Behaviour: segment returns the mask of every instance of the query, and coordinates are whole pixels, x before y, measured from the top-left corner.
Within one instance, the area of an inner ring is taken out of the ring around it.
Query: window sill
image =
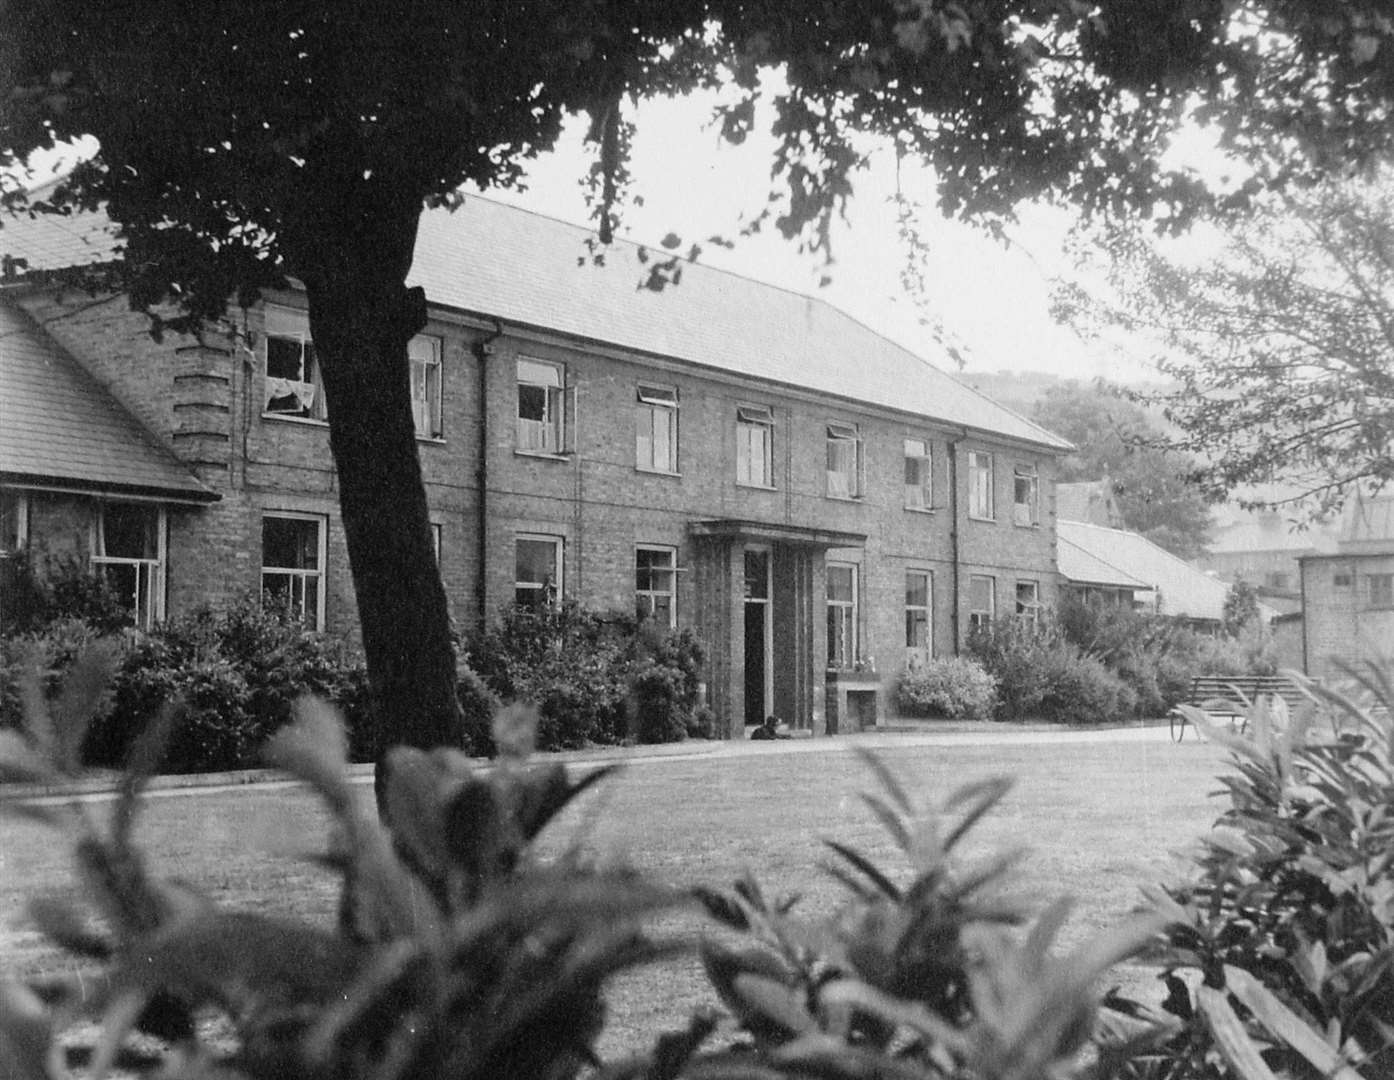
[[[975,521],[993,524],[997,524],[997,519],[994,517],[983,516],[970,513],[968,517],[970,521]]]
[[[514,456],[562,462],[570,460],[575,454],[528,450],[514,448]]]
[[[913,506],[904,506],[903,508],[906,512],[925,515],[933,515],[937,512],[935,507]]]
[[[328,429],[328,420],[312,417],[304,417],[264,411],[260,414],[263,419]]]
[[[1016,522],[1012,522],[1015,528],[1035,530],[1039,530],[1041,526],[1039,522],[1026,523]]]
[[[446,441],[444,436],[425,436],[418,434],[415,436],[417,442],[438,445],[445,445]]]
[[[774,485],[764,485],[736,480],[736,487],[754,491],[766,491],[773,492],[778,490]]]
[[[858,495],[847,496],[828,494],[825,493],[825,498],[832,501],[836,501],[854,503],[860,503],[864,502],[864,496]]]
[[[682,474],[677,471],[649,468],[636,465],[635,468],[636,473],[653,476],[669,477],[674,478],[681,478]]]

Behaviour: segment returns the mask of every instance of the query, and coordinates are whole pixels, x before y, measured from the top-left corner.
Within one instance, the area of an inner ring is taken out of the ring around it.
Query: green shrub
[[[1068,645],[1063,644],[1044,653],[1041,680],[1042,691],[1037,707],[1037,717],[1048,722],[1066,724],[1099,724],[1124,722],[1135,715],[1137,700],[1135,692],[1096,658],[1081,654]]]
[[[1181,1076],[1203,1080],[1258,1075],[1236,1057],[1236,1047],[1258,1048],[1269,1075],[1298,1080],[1321,1076],[1382,1078],[1394,1075],[1394,883],[1394,782],[1393,685],[1385,673],[1369,669],[1362,680],[1378,712],[1306,683],[1322,709],[1307,706],[1291,717],[1281,704],[1251,709],[1247,736],[1208,724],[1204,715],[1187,707],[1189,719],[1230,750],[1235,773],[1222,778],[1230,802],[1197,856],[1193,881],[1150,895],[1170,923],[1162,961],[1169,992],[1165,1005],[1178,1027],[1131,1075]],[[1187,1071],[1147,1073],[1142,1066],[1159,1062],[1186,1063]]]
[[[362,663],[331,638],[308,632],[290,613],[265,608],[249,597],[220,612],[205,610],[170,621],[151,632],[128,631],[126,650],[114,684],[112,709],[93,724],[87,735],[86,754],[91,764],[113,766],[123,763],[140,728],[167,701],[180,699],[185,707],[169,740],[164,770],[174,773],[246,768],[260,765],[260,746],[290,718],[292,703],[304,694],[315,694],[340,706],[349,718],[355,752],[381,742],[367,735],[370,714],[366,675]]]
[[[696,714],[703,649],[689,630],[667,632],[623,614],[600,614],[569,603],[541,610],[514,608],[505,613],[495,626],[469,644],[468,662],[500,700],[530,702],[539,709],[538,747],[550,750],[626,742],[666,742],[697,734],[702,726]]]
[[[38,567],[27,553],[15,553],[0,559],[0,582],[3,586],[4,599],[0,606],[0,635],[41,633],[52,623],[75,619],[84,621],[102,633],[114,633],[132,624],[132,615],[127,605],[101,576],[92,573],[88,567],[74,558],[48,558]]]
[[[897,709],[906,715],[955,719],[985,720],[991,718],[996,704],[997,680],[975,661],[963,656],[931,659],[907,668],[896,686]]]
[[[17,728],[22,720],[21,699],[22,679],[37,672],[41,692],[51,698],[61,685],[65,674],[78,656],[91,649],[97,642],[106,640],[123,641],[123,636],[110,634],[79,617],[62,617],[47,623],[40,629],[0,638],[0,728]]]

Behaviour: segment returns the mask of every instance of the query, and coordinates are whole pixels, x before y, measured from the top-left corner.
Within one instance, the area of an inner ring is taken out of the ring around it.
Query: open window
[[[643,471],[674,473],[678,472],[678,397],[676,388],[640,383],[637,390],[636,414],[636,467]]]
[[[520,357],[517,364],[516,448],[519,452],[546,455],[574,453],[576,400],[575,388],[566,386],[564,367],[560,364]]]
[[[737,408],[736,445],[737,482],[742,485],[769,488],[774,487],[773,466],[773,450],[774,416],[770,408],[763,406],[741,406]]]
[[[1036,467],[1032,465],[1016,465],[1014,470],[1013,523],[1019,526],[1033,526],[1039,523],[1039,479]]]
[[[932,655],[932,615],[933,581],[931,572],[924,570],[911,570],[906,572],[905,605],[905,644],[908,651],[926,659]]]
[[[267,306],[264,339],[265,376],[263,410],[266,414],[316,420],[327,420],[320,366],[304,312]]]
[[[968,458],[969,497],[969,517],[990,521],[995,518],[994,491],[994,464],[992,454],[980,451],[969,451]]]
[[[971,575],[969,579],[969,633],[980,633],[989,631],[995,618],[995,578],[987,575]]]
[[[827,496],[835,498],[859,498],[863,494],[862,474],[863,445],[857,426],[850,424],[830,421],[826,427],[826,454]]]
[[[928,441],[923,439],[904,439],[904,505],[907,509],[928,510],[933,508],[933,488],[932,457]]]
[[[106,583],[120,603],[128,610],[135,625],[145,629],[153,627],[164,616],[165,546],[165,513],[161,507],[148,503],[105,502],[97,504],[91,560],[94,572]]]
[[[432,336],[418,335],[408,343],[408,353],[410,368],[412,409],[416,435],[423,439],[439,439],[443,436],[442,413],[442,380],[441,339]]]
[[[1033,580],[1018,580],[1016,584],[1015,613],[1019,624],[1024,628],[1033,632],[1039,629],[1041,618],[1041,609],[1039,583]]]

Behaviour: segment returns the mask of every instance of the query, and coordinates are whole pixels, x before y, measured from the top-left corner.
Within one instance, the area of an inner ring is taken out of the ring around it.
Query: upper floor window
[[[0,556],[23,550],[27,542],[28,508],[26,496],[18,492],[9,490],[0,490]]]
[[[834,668],[851,668],[858,657],[857,640],[857,569],[856,565],[828,562],[827,567],[827,666]]]
[[[563,537],[535,535],[519,535],[515,543],[515,603],[520,607],[538,612],[562,599]]]
[[[266,513],[262,521],[262,556],[261,589],[262,602],[282,605],[311,629],[323,631],[325,623],[324,571],[326,560],[326,521],[321,515],[287,513]]]
[[[669,473],[678,472],[678,396],[675,388],[641,384],[637,390],[636,415],[636,467],[642,470]]]
[[[97,509],[91,559],[93,568],[131,615],[136,625],[149,630],[164,615],[165,518],[163,508],[147,503],[101,503]]]
[[[1021,580],[1016,583],[1015,612],[1020,625],[1032,631],[1039,629],[1041,608],[1038,582],[1033,580]]]
[[[833,422],[826,427],[826,452],[827,496],[838,498],[856,498],[862,496],[862,442],[856,425]]]
[[[1394,574],[1386,573],[1368,575],[1369,591],[1369,606],[1379,608],[1387,608],[1394,607]]]
[[[1039,479],[1036,467],[1031,465],[1017,465],[1014,469],[1013,524],[1031,527],[1039,522]]]
[[[635,570],[636,614],[640,621],[651,620],[662,627],[676,627],[676,548],[660,546],[642,545],[636,548]]]
[[[933,509],[932,459],[928,441],[923,439],[905,439],[904,444],[904,507],[911,509]]]
[[[564,368],[557,364],[520,357],[516,366],[517,388],[517,450],[524,452],[550,454],[570,453],[574,448],[574,389],[565,385]]]
[[[969,517],[991,520],[995,518],[993,473],[994,467],[992,454],[979,451],[970,451],[968,455],[969,495]]]
[[[971,575],[969,581],[969,632],[985,632],[989,630],[995,618],[995,578],[984,575]]]
[[[439,439],[443,435],[442,412],[442,377],[441,338],[418,335],[408,343],[410,370],[412,409],[416,435],[420,438]]]
[[[932,574],[927,571],[911,570],[906,573],[905,606],[905,642],[907,649],[917,651],[926,657],[932,654]]]
[[[737,409],[737,482],[746,485],[770,488],[774,486],[773,477],[773,445],[774,419],[772,410],[762,406],[742,406]]]
[[[266,310],[264,413],[324,421],[327,417],[321,371],[305,316],[301,313],[269,306]]]

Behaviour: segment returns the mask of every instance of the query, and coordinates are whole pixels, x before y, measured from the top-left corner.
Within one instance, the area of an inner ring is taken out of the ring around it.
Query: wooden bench
[[[1246,727],[1248,709],[1261,697],[1277,697],[1284,701],[1290,712],[1311,701],[1307,694],[1286,675],[1208,675],[1193,677],[1186,703],[1212,716],[1227,717],[1233,725],[1237,720],[1241,731]],[[1172,740],[1180,742],[1183,737],[1188,722],[1185,713],[1175,707],[1170,714]]]

